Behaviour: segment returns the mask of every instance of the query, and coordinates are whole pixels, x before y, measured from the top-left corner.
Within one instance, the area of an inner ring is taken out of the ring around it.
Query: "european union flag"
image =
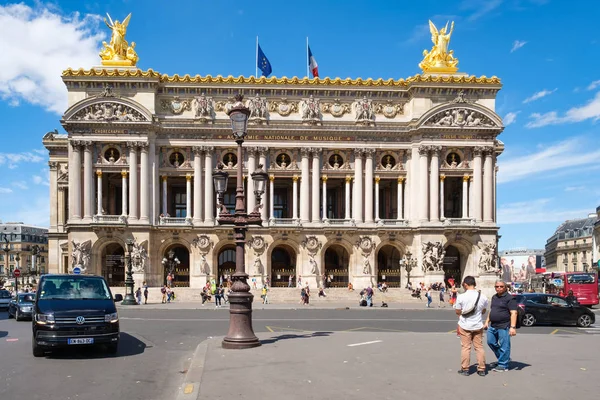
[[[263,76],[267,77],[271,74],[272,70],[271,65],[261,48],[258,44],[258,49],[257,66],[262,72]]]

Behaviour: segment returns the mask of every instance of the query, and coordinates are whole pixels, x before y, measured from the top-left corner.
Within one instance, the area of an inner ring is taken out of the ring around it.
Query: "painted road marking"
[[[274,332],[271,328],[270,326],[265,326],[266,329],[270,332]]]
[[[186,385],[183,392],[185,393],[183,394],[190,394],[192,393],[194,389],[194,385],[192,384],[186,384]]]
[[[560,329],[556,329],[550,333],[552,335],[556,334],[559,330]]]
[[[383,341],[381,340],[376,340],[374,341],[365,342],[353,344],[346,345],[349,347],[352,347],[365,345],[379,343]]]
[[[7,342],[15,342],[19,340],[18,338],[9,338],[11,339],[6,339]]]

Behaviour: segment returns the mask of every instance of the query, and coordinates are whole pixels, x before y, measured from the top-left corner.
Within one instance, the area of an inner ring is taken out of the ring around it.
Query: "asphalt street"
[[[7,320],[5,311],[0,313],[0,399],[120,399],[124,398],[145,400],[170,398],[182,384],[184,376],[196,346],[205,339],[226,334],[229,321],[228,309],[208,307],[194,310],[127,308],[122,307],[119,311],[121,320],[121,345],[117,356],[108,356],[99,351],[70,349],[38,359],[31,355],[31,322],[17,322],[13,319]],[[450,333],[456,328],[456,318],[451,309],[412,310],[362,309],[343,310],[301,309],[255,310],[253,316],[255,333],[292,331],[313,332],[332,332],[336,331]],[[576,327],[537,326],[519,329],[519,334],[587,335],[600,333],[600,328],[580,329]]]

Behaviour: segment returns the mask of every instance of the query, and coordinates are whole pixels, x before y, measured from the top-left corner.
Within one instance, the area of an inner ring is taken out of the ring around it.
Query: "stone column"
[[[213,204],[214,192],[214,186],[212,174],[213,170],[212,152],[214,151],[214,146],[208,146],[204,148],[205,152],[205,184],[204,197],[205,201],[204,216],[204,220],[205,224],[214,225],[214,217],[215,209]],[[242,162],[242,160],[238,160],[238,162]]]
[[[351,186],[352,177],[350,176],[346,176],[345,179],[345,217],[343,217],[347,220],[351,220],[351,213],[350,215],[351,207],[351,199],[350,192],[351,194],[351,189],[350,184]]]
[[[273,219],[274,217],[274,183],[275,177],[273,174],[269,175],[269,184],[270,182],[269,189],[269,219]]]
[[[191,218],[192,210],[192,175],[190,174],[186,174],[186,219]]]
[[[129,150],[129,216],[129,222],[138,219],[138,182],[137,159],[137,143],[133,142],[127,143]]]
[[[92,195],[93,189],[93,182],[92,149],[92,142],[86,141],[84,144],[84,159],[83,194],[84,214],[83,219],[88,222],[91,222],[93,213],[93,199]]]
[[[140,149],[140,222],[147,224],[149,223],[150,199],[151,198],[149,190],[151,189],[150,185],[148,148],[148,143],[143,142],[139,143]]]
[[[469,204],[469,218],[473,219],[474,217],[474,212],[473,187],[473,177],[471,176],[469,180],[469,194],[468,192],[469,200],[468,198]]]
[[[410,151],[405,152],[407,156],[406,167],[407,171],[406,172],[404,186],[404,209],[403,216],[405,220],[409,220],[413,219],[413,208],[411,203],[412,193],[413,189],[412,188],[411,176],[413,176],[415,168],[413,160],[413,151],[416,155],[417,151],[415,148]]]
[[[193,194],[193,224],[196,225],[200,224],[202,221],[202,154],[203,150],[202,147],[195,146],[192,148],[194,155],[194,171]]]
[[[365,223],[373,223],[373,202],[374,194],[373,185],[374,181],[373,174],[373,156],[375,152],[375,149],[366,149],[365,152],[366,156],[365,165],[365,206],[364,217]],[[378,192],[374,195],[378,196]]]
[[[66,223],[65,212],[66,207],[65,206],[65,197],[66,199],[65,191],[68,188],[61,185],[58,189],[58,196],[57,223],[57,227],[59,232],[63,232],[64,228],[64,224]]]
[[[127,177],[128,173],[125,169],[121,171],[122,179],[122,216],[127,217],[128,213],[127,207],[128,195]]]
[[[254,195],[254,183],[251,175],[256,169],[256,154],[259,148],[255,147],[247,147],[248,160],[247,167],[248,178],[246,187],[247,191],[247,208],[248,212],[252,212],[256,206],[256,199]],[[238,162],[242,162],[242,160],[238,160]]]
[[[50,194],[50,231],[56,231],[58,226],[58,212],[60,205],[58,197],[59,197],[58,192],[59,191],[58,184],[58,162],[52,161],[48,162],[49,170]]]
[[[482,162],[481,155],[482,157],[483,147],[474,147],[473,154],[474,154],[473,165],[473,216],[477,222],[482,222]]]
[[[81,146],[81,141],[70,141],[73,149],[72,156],[72,163],[69,164],[69,178],[72,178],[71,187],[69,188],[70,192],[70,205],[69,203],[70,217],[75,221],[81,220],[81,154],[80,150]]]
[[[430,220],[434,222],[439,221],[439,211],[440,207],[439,202],[439,155],[442,149],[442,146],[431,146],[430,176]]]
[[[259,150],[259,164],[263,165],[263,171],[268,172],[267,160],[267,156],[268,148],[266,147],[260,147]],[[263,195],[261,198],[261,204],[263,205],[260,211],[261,213],[261,219],[266,222],[268,220],[267,193],[263,193]],[[254,189],[251,191],[246,192],[252,195],[250,196],[254,196]],[[267,189],[265,184],[265,186],[265,192]],[[248,180],[251,181],[251,179]]]
[[[103,215],[103,207],[102,205],[103,201],[102,180],[102,170],[98,170],[96,171],[97,179],[97,211],[96,215]]]
[[[326,174],[321,177],[322,181],[322,219],[324,222],[327,218],[327,182],[328,178]]]
[[[483,199],[484,203],[483,212],[483,222],[493,222],[493,158],[493,147],[486,147],[485,152],[484,170],[483,191]]]
[[[375,210],[375,222],[379,221],[380,220],[379,207],[379,203],[380,199],[379,194],[379,188],[380,178],[379,176],[375,176],[375,206],[374,204]]]
[[[162,202],[161,200],[162,206],[162,215],[166,217],[168,212],[167,201],[167,176],[163,174],[162,179]]]
[[[309,149],[301,149],[301,154],[302,158],[301,165],[301,177],[300,200],[300,219],[302,223],[308,222],[310,221],[309,212],[309,192],[310,188],[309,183]]]
[[[463,176],[462,192],[462,218],[467,220],[468,216],[468,183],[470,178],[468,175],[464,175],[466,176]]]
[[[420,146],[418,150],[419,152],[419,170],[420,174],[419,185],[419,214],[418,216],[420,221],[428,221],[427,207],[428,209],[428,160],[429,146]]]
[[[397,180],[397,220],[402,220],[404,219],[403,208],[403,203],[404,191],[403,189],[404,177],[398,177]]]
[[[157,223],[158,216],[160,212],[160,180],[158,164],[159,164],[156,152],[156,145],[153,132],[148,134],[149,146],[149,158],[150,180],[151,193],[150,198],[151,204],[150,211],[150,221],[152,225],[158,224]]]
[[[311,212],[312,222],[317,224],[320,220],[320,200],[319,191],[320,169],[320,154],[322,149],[318,148],[311,149],[312,155],[312,177],[311,200],[312,209]]]
[[[294,174],[292,178],[293,182],[293,195],[292,204],[293,208],[292,213],[292,217],[294,220],[298,220],[298,176]]]
[[[354,149],[355,159],[355,163],[354,167],[355,171],[353,191],[353,196],[352,217],[356,223],[363,223],[363,176],[362,157],[363,149]]]
[[[440,178],[440,219],[445,219],[445,212],[444,208],[445,204],[445,193],[444,189],[445,183],[445,175],[441,175]]]

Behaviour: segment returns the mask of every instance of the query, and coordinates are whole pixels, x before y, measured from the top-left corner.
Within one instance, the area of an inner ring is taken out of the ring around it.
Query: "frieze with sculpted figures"
[[[175,96],[172,100],[162,99],[161,102],[161,106],[164,111],[170,111],[174,114],[178,115],[183,113],[185,111],[191,111],[191,101],[187,99],[182,100],[179,96]]]

